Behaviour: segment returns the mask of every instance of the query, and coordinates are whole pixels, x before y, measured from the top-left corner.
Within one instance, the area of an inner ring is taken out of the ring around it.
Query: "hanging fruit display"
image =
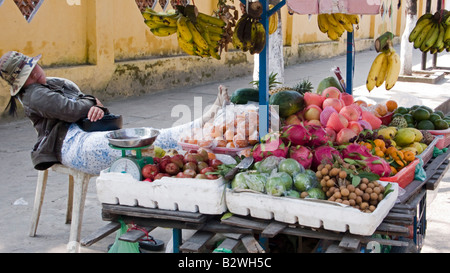
[[[339,39],[345,31],[353,32],[353,24],[359,24],[359,15],[353,14],[332,13],[334,14],[319,14],[317,20],[319,28],[322,33],[326,33],[331,40],[339,40]]]
[[[450,49],[450,13],[446,10],[439,10],[435,14],[427,13],[421,16],[418,20],[415,26],[411,32],[409,36],[409,42],[413,43],[414,49],[420,49],[423,53],[429,52],[433,54],[440,52],[442,52],[445,48],[448,52]]]
[[[177,6],[177,10],[172,12],[156,12],[148,7],[142,14],[147,25],[153,34],[160,37],[169,36],[176,33],[178,42],[181,49],[185,52],[190,55],[220,59],[219,50],[219,43],[224,33],[224,27],[226,24],[222,19],[199,12],[197,10],[195,6],[190,5],[186,6]]]

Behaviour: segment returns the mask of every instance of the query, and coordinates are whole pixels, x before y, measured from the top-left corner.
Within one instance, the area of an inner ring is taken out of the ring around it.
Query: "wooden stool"
[[[88,185],[91,178],[95,176],[75,170],[60,164],[55,164],[50,169],[56,172],[69,175],[69,183],[68,200],[66,214],[66,224],[71,223],[70,236],[67,248],[68,252],[79,252],[80,248],[80,238],[83,214]],[[48,170],[43,171],[39,171],[38,175],[35,198],[30,231],[29,236],[33,237],[35,236],[39,220],[41,209],[43,202],[48,175]]]

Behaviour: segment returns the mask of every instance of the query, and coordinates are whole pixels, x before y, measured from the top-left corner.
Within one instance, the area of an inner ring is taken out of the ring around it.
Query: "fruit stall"
[[[380,5],[356,5],[351,1],[339,1],[342,5],[332,5],[332,1],[314,1],[286,0],[270,8],[267,2],[243,2],[243,15],[239,19],[236,12],[229,20],[220,19],[231,10],[216,16],[205,15],[191,5],[179,7],[178,12],[156,12],[148,8],[142,15],[155,35],[177,34],[181,46],[188,54],[206,57],[220,58],[221,47],[232,41],[235,48],[260,54],[260,72],[259,89],[241,88],[232,94],[230,104],[223,107],[212,120],[183,134],[179,140],[179,150],[164,150],[152,144],[159,133],[150,131],[146,145],[124,145],[114,133],[109,139],[113,147],[124,151],[123,155],[96,179],[97,197],[102,204],[102,218],[109,224],[82,241],[82,245],[88,246],[122,227],[123,223],[140,227],[130,229],[118,239],[135,245],[155,227],[173,228],[173,252],[192,252],[274,252],[276,248],[296,252],[419,252],[426,234],[426,190],[434,190],[449,167],[450,114],[417,105],[405,107],[392,100],[372,105],[354,98],[351,92],[352,49],[348,57],[347,83],[333,77],[324,79],[315,90],[307,83],[301,85],[305,90],[296,90],[292,88],[272,89],[267,74],[267,45],[273,13],[285,4],[296,14],[318,14],[318,27],[332,39],[337,39],[347,31],[350,40],[354,23],[358,25],[358,14],[377,14]],[[376,40],[381,43],[367,80],[368,91],[385,83],[387,90],[394,86],[399,72],[398,56],[386,35]],[[225,234],[225,239],[211,249],[207,243],[217,234]],[[195,230],[194,236],[183,242],[181,235],[185,229]],[[218,33],[220,39],[212,44],[210,33]],[[287,245],[282,236],[297,238]],[[143,135],[136,131],[135,139]]]

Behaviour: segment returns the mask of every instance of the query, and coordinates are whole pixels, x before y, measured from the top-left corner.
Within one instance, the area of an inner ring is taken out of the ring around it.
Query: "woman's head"
[[[41,83],[45,83],[45,75],[42,69],[36,64],[41,57],[41,55],[37,56],[33,58],[25,55],[21,53],[14,51],[10,51],[3,55],[0,59],[0,76],[11,86],[10,90],[11,96],[16,96],[24,85],[34,83],[36,82]]]

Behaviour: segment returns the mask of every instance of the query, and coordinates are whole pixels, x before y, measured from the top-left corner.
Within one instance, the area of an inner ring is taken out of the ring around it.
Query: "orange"
[[[398,108],[398,105],[396,101],[392,100],[388,100],[387,102],[386,100],[386,106],[388,111],[391,112],[392,112]]]

